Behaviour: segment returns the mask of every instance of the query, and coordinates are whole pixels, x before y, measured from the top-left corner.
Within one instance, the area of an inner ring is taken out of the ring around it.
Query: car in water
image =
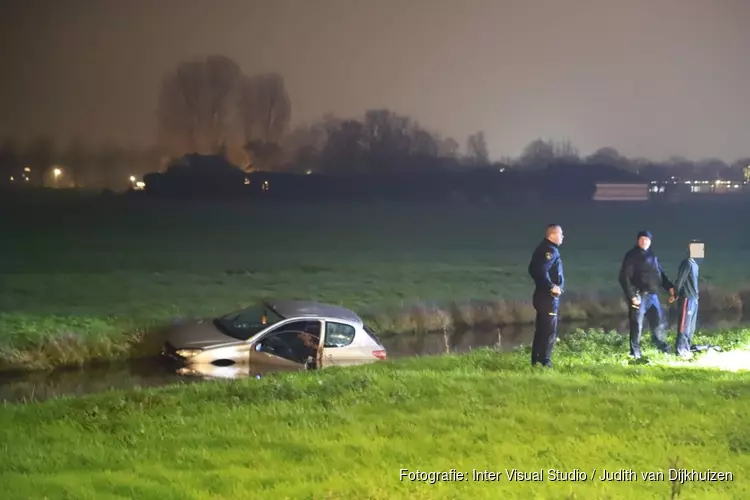
[[[340,365],[357,365],[381,361],[387,358],[387,351],[377,336],[356,313],[343,307],[309,301],[289,300],[262,301],[240,310],[211,319],[174,326],[167,332],[162,352],[163,356],[179,362],[185,367],[182,371],[201,371],[190,366],[209,365],[223,367],[247,364],[258,367],[263,371],[292,371]]]

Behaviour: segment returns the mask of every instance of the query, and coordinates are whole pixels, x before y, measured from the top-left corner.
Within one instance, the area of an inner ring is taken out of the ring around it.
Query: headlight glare
[[[195,356],[199,354],[201,351],[200,349],[181,349],[176,351],[176,354],[181,357],[186,358],[190,358]]]

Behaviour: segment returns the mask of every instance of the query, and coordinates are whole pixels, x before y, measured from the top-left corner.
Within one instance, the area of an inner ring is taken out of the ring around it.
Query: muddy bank
[[[259,366],[237,366],[221,367],[209,365],[201,367],[197,370],[187,370],[157,357],[147,357],[102,365],[45,372],[32,372],[0,376],[0,402],[32,402],[62,396],[78,396],[115,389],[135,389],[220,379],[236,379],[274,375],[267,368]],[[492,329],[413,335],[399,335],[383,336],[382,341],[387,349],[389,358],[460,353],[483,347],[492,347],[502,351],[512,350],[520,346],[530,344],[533,338],[533,325],[518,325]],[[626,319],[591,323],[567,323],[559,325],[559,333],[561,338],[577,329],[601,328],[626,333],[629,328]],[[700,321],[699,329],[705,331],[750,326],[739,317],[721,318],[706,316]]]

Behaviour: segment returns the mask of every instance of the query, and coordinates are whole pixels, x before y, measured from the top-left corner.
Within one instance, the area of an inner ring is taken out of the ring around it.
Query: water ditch
[[[33,402],[61,396],[79,396],[111,390],[144,388],[197,382],[219,379],[237,379],[257,377],[273,373],[272,368],[257,366],[207,366],[198,371],[184,370],[158,357],[135,359],[107,364],[45,372],[31,372],[19,374],[0,376],[0,402],[13,403]],[[460,353],[483,347],[492,347],[502,351],[508,351],[523,345],[530,344],[533,338],[533,325],[503,326],[493,330],[474,330],[444,334],[404,335],[382,336],[381,340],[387,349],[389,359],[405,357]],[[577,329],[600,328],[615,330],[624,334],[628,331],[627,320],[613,320],[590,323],[561,323],[558,330],[562,337]],[[737,317],[704,316],[699,319],[698,330],[705,331],[750,326],[750,322]],[[648,333],[644,336],[645,342],[649,341]]]

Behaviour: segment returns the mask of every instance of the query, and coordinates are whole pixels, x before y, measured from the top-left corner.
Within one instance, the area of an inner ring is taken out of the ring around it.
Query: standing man
[[[704,247],[702,242],[692,241],[689,245],[688,256],[680,263],[675,284],[676,294],[678,298],[679,318],[676,345],[676,351],[679,356],[687,358],[691,356],[691,342],[696,327],[698,312],[699,290],[699,262],[704,258]]]
[[[559,298],[564,288],[564,277],[562,261],[558,248],[563,243],[563,232],[561,226],[557,224],[549,224],[546,230],[546,236],[534,250],[528,267],[528,271],[534,282],[535,286],[533,297],[533,304],[536,311],[536,318],[535,333],[532,348],[532,367],[538,363],[551,368],[551,356],[557,336]]]
[[[669,347],[665,341],[665,328],[663,315],[658,292],[660,287],[670,292],[670,303],[675,300],[675,291],[674,286],[662,269],[655,254],[650,249],[653,234],[647,231],[640,231],[637,236],[637,244],[625,254],[619,275],[619,282],[625,295],[629,309],[630,341],[630,355],[637,359],[641,359],[641,352],[640,345],[644,319],[648,317],[653,341],[662,352],[669,352]]]

